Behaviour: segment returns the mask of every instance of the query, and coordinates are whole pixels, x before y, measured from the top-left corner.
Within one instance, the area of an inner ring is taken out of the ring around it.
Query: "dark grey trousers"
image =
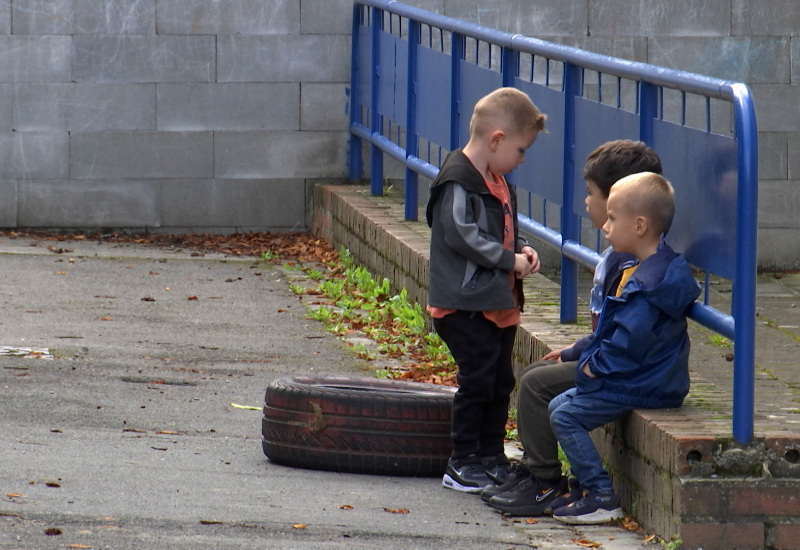
[[[554,397],[575,386],[575,377],[577,362],[539,361],[526,366],[517,373],[519,381],[517,412],[518,435],[525,452],[520,462],[536,477],[542,479],[555,479],[561,475],[561,463],[558,457],[558,442],[551,426],[547,407]]]

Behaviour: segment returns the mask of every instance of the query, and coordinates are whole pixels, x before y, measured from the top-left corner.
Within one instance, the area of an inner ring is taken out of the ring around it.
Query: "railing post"
[[[561,217],[561,230],[564,242],[570,241],[579,243],[580,227],[579,218],[573,212],[575,187],[574,182],[575,173],[574,160],[575,134],[575,98],[581,94],[582,78],[582,72],[581,68],[569,62],[564,62],[564,92],[565,98],[564,129],[563,176],[563,187]],[[562,253],[561,270],[561,300],[560,319],[562,323],[569,323],[577,321],[578,279],[578,263]]]
[[[383,10],[373,6],[371,10],[371,35],[372,49],[371,72],[371,99],[370,103],[371,117],[371,131],[373,136],[381,135],[381,117],[379,111],[380,100],[379,96],[380,76],[380,35],[383,25]],[[371,147],[371,155],[370,159],[371,165],[371,192],[373,196],[383,195],[383,154],[380,148],[373,143]]]
[[[758,159],[756,117],[749,89],[746,85],[733,85],[734,105],[736,113],[736,137],[738,148],[738,183],[736,248],[737,252],[734,297],[732,312],[735,322],[733,400],[733,435],[738,443],[749,444],[753,438],[754,422],[755,343],[756,282],[757,270],[757,207]]]
[[[411,156],[416,157],[418,153],[418,139],[416,127],[417,85],[417,62],[420,37],[420,23],[415,20],[409,19],[408,39],[407,88],[406,151],[406,160]],[[414,221],[418,220],[418,174],[406,164],[405,173],[405,195],[404,204],[406,220]]]
[[[349,104],[350,126],[353,127],[355,123],[361,123],[359,79],[359,61],[358,57],[359,47],[359,40],[361,21],[362,5],[356,2],[353,6],[351,60],[351,78]],[[360,182],[362,171],[362,139],[350,131],[349,156],[349,182],[354,183]]]

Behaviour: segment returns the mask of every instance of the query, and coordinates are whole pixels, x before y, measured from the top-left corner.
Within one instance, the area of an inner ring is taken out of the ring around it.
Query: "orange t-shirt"
[[[513,217],[508,186],[504,177],[493,174],[494,181],[485,181],[490,192],[503,204],[504,218],[504,237],[503,244],[506,249],[514,251],[515,245]],[[501,328],[519,324],[521,319],[516,293],[513,292],[515,276],[513,270],[509,274],[509,283],[512,295],[516,305],[512,308],[503,310],[490,310],[482,312],[484,316]],[[434,318],[441,318],[455,311],[454,309],[426,306],[428,310]]]

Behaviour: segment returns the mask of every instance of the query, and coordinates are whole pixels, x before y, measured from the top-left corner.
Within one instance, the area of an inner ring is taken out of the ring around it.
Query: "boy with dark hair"
[[[679,408],[689,389],[688,359],[690,346],[686,315],[701,291],[687,262],[663,241],[671,225],[675,209],[673,187],[662,176],[652,173],[641,173],[623,178],[612,187],[607,204],[608,219],[602,229],[616,251],[634,255],[639,264],[615,295],[606,297],[594,336],[579,358],[576,374],[576,386],[553,399],[548,408],[552,428],[585,494],[581,499],[553,510],[553,518],[568,524],[597,524],[624,517],[624,513],[589,432],[638,408]]]
[[[581,497],[583,492],[576,484],[569,491],[567,481],[562,475],[562,465],[558,456],[558,443],[548,420],[547,408],[552,399],[575,385],[576,360],[591,339],[589,334],[568,348],[547,353],[540,361],[527,366],[518,376],[519,380],[517,417],[519,438],[524,450],[522,461],[511,468],[508,481],[501,486],[487,488],[480,496],[493,507],[510,515],[535,516],[547,513],[555,506],[565,505]],[[606,204],[611,187],[621,178],[639,172],[662,173],[660,157],[642,141],[616,140],[599,145],[587,158],[583,172],[587,187],[586,210],[595,228],[601,229],[607,220]],[[633,255],[616,251],[608,246],[596,268],[590,302],[594,330],[605,297],[615,292],[627,270],[637,263]]]
[[[518,233],[516,195],[503,176],[524,161],[525,152],[545,129],[545,117],[524,93],[513,88],[499,88],[476,102],[470,124],[470,139],[464,147],[449,154],[432,184],[426,212],[427,222],[431,228],[429,294],[428,310],[432,313],[434,328],[449,348],[458,366],[458,389],[453,402],[451,435],[453,450],[443,478],[443,486],[459,491],[476,493],[495,483],[504,481],[510,465],[504,451],[505,428],[511,391],[515,384],[511,358],[523,300],[521,279],[539,269],[538,255]]]

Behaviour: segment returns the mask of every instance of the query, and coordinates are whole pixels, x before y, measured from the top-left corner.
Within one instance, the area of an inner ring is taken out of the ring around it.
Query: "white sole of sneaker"
[[[447,488],[461,492],[476,494],[482,492],[485,488],[494,486],[493,484],[489,484],[485,486],[481,486],[477,487],[473,486],[465,486],[460,484],[447,474],[445,474],[442,481],[442,485]]]
[[[558,516],[554,515],[553,518],[561,522],[573,525],[591,525],[602,524],[624,518],[625,514],[621,508],[617,508],[612,510],[599,509],[592,513],[574,516],[564,515],[566,516]]]

